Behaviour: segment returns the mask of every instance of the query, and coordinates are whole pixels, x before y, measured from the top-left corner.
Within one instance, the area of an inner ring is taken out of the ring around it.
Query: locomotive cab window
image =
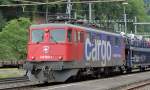
[[[66,31],[64,30],[51,30],[50,33],[50,41],[55,42],[65,42]]]
[[[84,41],[84,33],[82,32],[78,32],[78,42],[83,43]]]
[[[44,38],[44,31],[42,30],[33,30],[32,33],[32,37],[31,35],[32,39],[32,42],[36,43],[37,42],[42,42]]]
[[[77,31],[74,31],[74,42],[77,42]]]
[[[87,32],[86,34],[86,38],[89,38],[91,42],[91,37],[90,32]]]
[[[71,42],[72,40],[72,30],[68,30],[67,33],[67,38],[68,42]]]
[[[84,41],[84,33],[82,31],[80,34],[80,39],[81,37],[80,42],[83,43]]]

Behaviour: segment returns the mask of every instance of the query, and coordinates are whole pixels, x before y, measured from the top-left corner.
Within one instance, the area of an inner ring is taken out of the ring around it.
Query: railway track
[[[95,80],[85,81],[81,82],[71,83],[59,85],[50,86],[39,88],[34,89],[37,90],[65,90],[150,90],[150,80],[149,76],[150,72],[144,72],[142,73],[132,74],[119,76],[115,77],[106,78]]]
[[[29,90],[29,89],[31,90],[32,88],[37,89],[44,87],[51,86],[59,85],[61,86],[63,84],[68,84],[68,85],[72,83],[77,83],[82,82],[93,81],[97,79],[82,80],[64,83],[55,83],[51,84],[51,83],[46,85],[38,82],[33,82],[29,81],[27,77],[17,77],[15,78],[10,78],[4,79],[0,79],[0,89],[11,90],[17,90],[15,89],[20,90]],[[128,87],[121,87],[124,88],[120,90],[141,90],[142,89],[137,89],[140,88],[144,87],[150,84],[150,81],[148,80],[146,81],[145,81],[141,83],[141,82],[134,83],[131,85],[126,86]],[[128,74],[123,74],[125,75],[110,76],[107,77],[110,78],[108,77],[114,78],[126,75]],[[137,74],[141,74],[138,72],[134,72],[128,75]],[[148,70],[147,72],[149,72]],[[102,79],[104,79],[103,77]],[[121,89],[117,89],[119,90]]]
[[[0,84],[6,84],[11,83],[24,82],[29,81],[27,77],[16,77],[14,78],[10,78],[0,79]]]
[[[0,79],[0,90],[5,90],[12,89],[16,90],[15,89],[23,87],[27,87],[39,84],[39,82],[34,82],[28,81],[30,80],[26,77],[14,77],[16,78],[12,78]]]
[[[150,90],[150,80],[146,80],[147,81],[138,82],[130,85],[125,89],[128,90]]]

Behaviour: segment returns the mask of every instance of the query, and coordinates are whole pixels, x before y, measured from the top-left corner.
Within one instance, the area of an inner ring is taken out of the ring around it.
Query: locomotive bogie
[[[30,78],[28,79],[32,81],[47,82],[64,82],[70,78],[72,77],[77,78],[85,76],[100,77],[102,77],[102,75],[106,75],[113,72],[121,72],[122,70],[121,66],[114,66],[106,67],[100,66],[102,67],[98,66],[88,66],[83,63],[82,64],[82,65],[76,62],[42,62],[38,63],[28,62],[24,65],[24,69],[25,67],[27,71],[27,76]]]

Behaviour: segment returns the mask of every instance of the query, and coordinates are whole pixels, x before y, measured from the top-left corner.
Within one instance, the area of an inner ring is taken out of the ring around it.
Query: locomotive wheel
[[[141,67],[140,65],[140,70],[141,72],[145,71],[145,67]]]
[[[132,71],[132,68],[127,68],[126,72],[129,73],[133,72]]]

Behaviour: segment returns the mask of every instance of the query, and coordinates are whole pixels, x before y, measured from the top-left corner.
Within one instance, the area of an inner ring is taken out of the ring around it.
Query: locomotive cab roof
[[[123,36],[120,34],[111,32],[103,31],[105,30],[95,28],[89,27],[78,25],[76,25],[68,23],[48,23],[46,24],[38,24],[32,25],[31,24],[30,29],[35,28],[40,28],[53,27],[70,27],[79,28],[83,30],[94,32],[100,32],[106,34],[117,36]]]

